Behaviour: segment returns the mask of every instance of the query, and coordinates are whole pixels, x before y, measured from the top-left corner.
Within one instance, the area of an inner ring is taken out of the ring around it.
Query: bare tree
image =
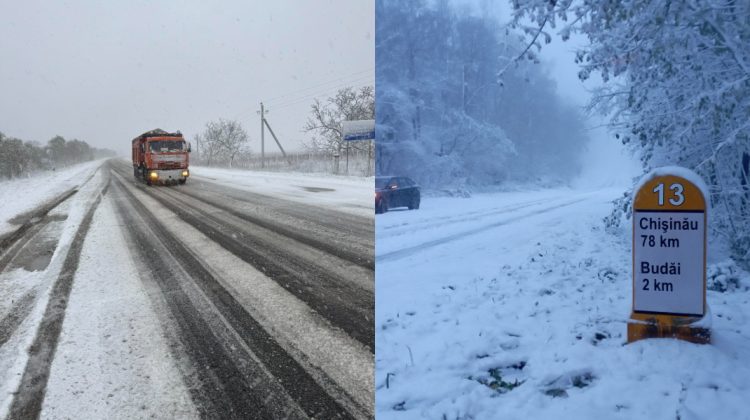
[[[201,152],[207,156],[207,165],[211,165],[212,161],[219,160],[224,160],[231,168],[236,157],[241,154],[249,152],[246,146],[249,138],[247,133],[238,121],[220,119],[217,121],[211,121],[206,124],[206,129],[195,137],[196,141],[201,144]]]
[[[342,136],[342,121],[357,120],[367,120],[374,119],[375,107],[374,88],[370,86],[365,86],[358,89],[350,87],[340,89],[335,96],[328,98],[324,103],[316,98],[311,108],[311,114],[304,127],[305,132],[313,132],[313,136],[308,147],[315,150],[341,151],[343,145]],[[368,141],[366,145],[362,145],[365,149],[372,146]]]

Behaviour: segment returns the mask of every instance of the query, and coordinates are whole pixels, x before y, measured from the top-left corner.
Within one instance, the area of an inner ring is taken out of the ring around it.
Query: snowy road
[[[621,195],[624,188],[588,190],[562,189],[477,195],[471,198],[425,198],[419,211],[393,211],[376,217],[376,365],[377,419],[469,419],[648,418],[652,419],[749,418],[743,402],[750,391],[750,309],[750,276],[726,260],[720,249],[709,248],[709,281],[708,302],[713,314],[713,344],[705,346],[671,340],[644,340],[626,346],[626,321],[630,312],[632,290],[630,236],[629,227],[614,235],[604,232],[602,220],[612,209],[611,201]]]
[[[251,186],[240,189],[198,176],[181,187],[148,187],[134,180],[127,162],[109,161],[73,195],[43,217],[43,227],[33,227],[0,258],[0,290],[14,301],[0,308],[0,416],[7,412],[10,417],[74,418],[85,412],[92,418],[367,418],[373,416],[373,350],[374,270],[372,217],[326,208],[249,191]],[[35,251],[28,246],[45,243],[41,238],[50,237],[49,244]],[[349,203],[354,210],[369,205],[352,199]]]
[[[378,247],[377,259],[379,263],[400,259],[438,246],[486,232],[488,230],[515,223],[536,215],[547,213],[584,201],[590,194],[583,193],[572,196],[556,195],[528,200],[513,200],[508,204],[472,209],[465,212],[459,208],[451,208],[449,212],[438,210],[444,214],[426,211],[407,223],[383,224],[377,239],[390,238]]]

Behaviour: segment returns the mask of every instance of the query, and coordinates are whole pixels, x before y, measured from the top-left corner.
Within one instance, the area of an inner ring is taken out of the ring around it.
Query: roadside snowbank
[[[16,227],[9,221],[16,216],[29,211],[43,204],[57,195],[71,188],[81,185],[105,160],[97,160],[76,165],[55,171],[49,171],[36,174],[31,177],[0,181],[0,236],[12,230]]]
[[[5,417],[8,413],[13,396],[17,389],[29,358],[28,349],[32,344],[49,299],[50,292],[63,267],[64,262],[72,243],[86,213],[103,187],[106,179],[101,172],[95,173],[96,166],[89,162],[88,173],[94,173],[92,180],[81,187],[79,191],[51,212],[59,215],[63,213],[66,217],[59,233],[59,240],[47,267],[43,271],[29,272],[22,268],[18,268],[0,273],[0,295],[9,299],[0,301],[0,319],[7,319],[13,307],[13,300],[17,299],[25,292],[33,292],[35,297],[28,303],[32,306],[14,331],[10,331],[9,339],[0,348],[0,418]],[[49,187],[50,197],[58,193]],[[36,184],[30,181],[27,186],[32,189]],[[81,167],[81,175],[88,174]],[[61,185],[62,181],[56,185]]]

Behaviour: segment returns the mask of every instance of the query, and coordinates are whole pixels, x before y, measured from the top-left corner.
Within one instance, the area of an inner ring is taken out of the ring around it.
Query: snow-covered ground
[[[67,190],[80,185],[87,180],[94,171],[102,164],[103,160],[96,160],[53,171],[48,171],[36,174],[29,177],[10,180],[0,180],[0,236],[14,229],[14,225],[9,222],[13,217],[38,207],[54,197]]]
[[[39,235],[35,235],[29,244],[32,249],[36,242],[44,242],[52,238],[49,259],[43,266],[29,269],[12,263],[0,273],[0,319],[9,329],[0,328],[0,396],[0,418],[5,416],[22,377],[29,355],[27,351],[32,344],[49,299],[51,288],[59,275],[85,214],[101,191],[105,181],[101,171],[96,172],[96,168],[103,162],[99,161],[80,165],[57,173],[58,177],[39,176],[13,182],[13,188],[21,193],[16,198],[15,208],[27,211],[70,188],[79,184],[79,191],[48,214],[58,222],[51,222]],[[95,174],[89,181],[81,184],[91,173]],[[28,191],[27,195],[23,193],[22,184]],[[17,325],[8,320],[18,319]],[[18,306],[18,302],[24,302],[23,307]],[[110,260],[99,264],[111,264]],[[41,236],[50,236],[43,241]],[[11,217],[16,216],[6,212]]]
[[[360,215],[371,216],[374,212],[374,177],[341,176],[331,175],[327,176],[298,173],[267,172],[190,166],[191,176],[198,180],[205,178],[215,182],[225,183],[231,187],[252,192],[305,203],[318,206],[331,206],[340,211],[344,211]],[[353,207],[351,203],[359,203]]]
[[[63,328],[51,370],[41,418],[76,418],[82,411],[90,418],[196,418],[195,409],[158,325],[158,317],[137,274],[137,267],[130,254],[111,200],[104,200],[96,212],[84,246]],[[67,399],[72,395],[77,397],[74,405]]]
[[[632,287],[630,229],[625,227],[617,237],[604,232],[602,219],[611,209],[611,200],[621,195],[622,187],[586,191],[565,189],[476,195],[472,198],[424,198],[419,211],[393,211],[376,217],[376,410],[378,419],[561,419],[667,419],[750,418],[744,401],[750,393],[750,277],[717,251],[709,247],[709,280],[708,303],[713,314],[712,345],[698,345],[670,339],[644,340],[626,345],[626,321],[630,315]]]
[[[304,175],[206,169],[206,176],[198,174],[185,186],[148,188],[132,179],[130,169],[120,162],[97,162],[59,171],[53,176],[41,175],[0,185],[4,193],[14,194],[14,201],[1,209],[3,220],[11,220],[76,186],[78,190],[30,228],[0,259],[0,419],[17,412],[18,402],[40,397],[40,418],[193,418],[198,418],[208,410],[203,404],[215,394],[223,398],[211,403],[229,406],[240,398],[224,398],[248,389],[225,380],[224,375],[210,383],[198,383],[207,375],[246,374],[248,368],[234,350],[239,348],[234,341],[224,344],[225,335],[233,339],[238,332],[227,328],[219,311],[200,291],[196,295],[200,304],[180,303],[191,317],[216,321],[216,338],[204,329],[206,339],[181,342],[169,312],[162,303],[167,300],[150,276],[167,276],[148,268],[143,259],[152,243],[137,243],[127,234],[137,227],[121,217],[137,208],[122,205],[130,200],[123,190],[128,188],[160,222],[148,226],[166,229],[219,279],[236,300],[252,313],[242,320],[254,317],[286,352],[268,355],[268,367],[278,360],[300,360],[313,374],[338,381],[330,389],[343,389],[371,414],[373,402],[373,352],[325,319],[295,296],[243,258],[243,248],[234,248],[235,255],[155,200],[159,193],[174,197],[191,210],[208,208],[212,195],[200,202],[186,193],[204,197],[198,183],[228,193],[226,200],[244,211],[241,195],[256,193],[295,208],[310,208],[284,198],[364,215],[372,222],[372,178],[309,177]],[[41,324],[60,314],[47,304],[62,295],[58,286],[64,273],[75,272],[59,336],[47,332]],[[214,349],[231,348],[236,369],[208,359],[198,367],[185,346],[204,347],[207,339]],[[369,277],[349,275],[346,267],[333,266],[329,269],[349,282],[365,285],[372,303],[373,269],[369,268]],[[30,348],[50,336],[59,337],[52,360],[40,360]],[[76,235],[95,202],[99,202],[85,237]],[[42,383],[31,372],[50,373],[40,394],[27,383]],[[294,256],[311,254],[313,247],[283,250]],[[310,224],[308,220],[289,223],[289,231]],[[153,258],[180,264],[167,252]],[[341,214],[331,211],[329,225],[340,223]],[[332,258],[316,250],[322,265]],[[279,387],[282,380],[268,376],[267,382]],[[212,207],[201,214],[217,216],[219,210]],[[361,317],[372,328],[372,315]],[[357,266],[351,271],[358,275],[366,271]],[[232,223],[222,219],[224,231]],[[288,398],[285,388],[278,401]],[[191,275],[184,267],[174,271]],[[277,252],[276,258],[293,258]],[[195,279],[188,283],[198,291]],[[228,391],[213,383],[226,384]],[[345,219],[360,219],[347,214]]]

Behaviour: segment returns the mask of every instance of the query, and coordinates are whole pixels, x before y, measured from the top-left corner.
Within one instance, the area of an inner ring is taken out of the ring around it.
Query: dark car
[[[389,209],[399,207],[408,207],[409,210],[418,209],[420,204],[420,191],[419,187],[414,181],[407,177],[389,176],[378,176],[375,180],[375,210],[376,214],[387,212]]]

